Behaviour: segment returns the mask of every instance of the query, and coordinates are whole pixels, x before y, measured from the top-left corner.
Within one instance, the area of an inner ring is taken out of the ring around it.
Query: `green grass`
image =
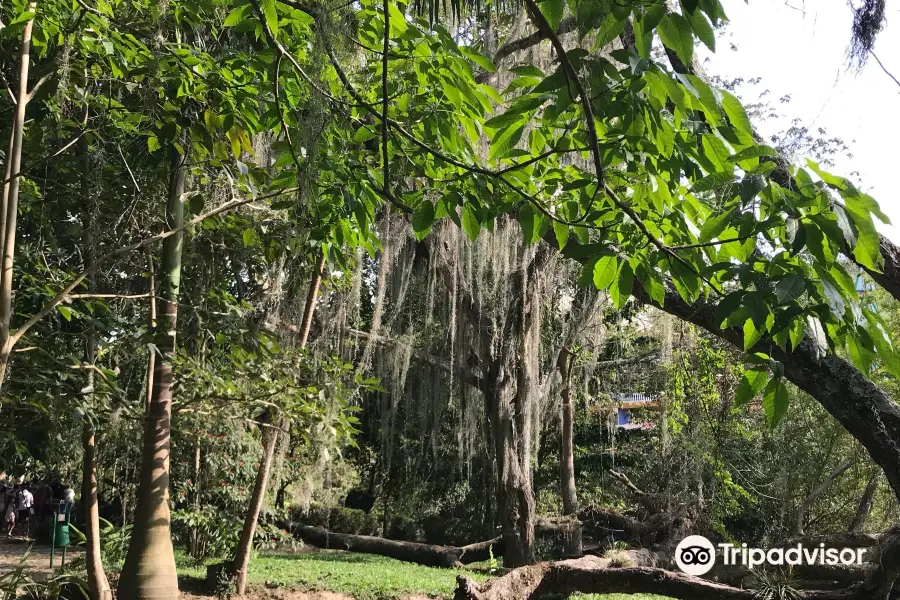
[[[438,598],[451,598],[456,585],[456,576],[462,574],[479,581],[488,579],[487,575],[466,570],[440,569],[426,567],[375,555],[334,551],[325,551],[306,554],[262,554],[254,558],[250,566],[249,583],[253,587],[273,586],[310,590],[339,592],[352,595],[359,600],[385,600],[413,594],[421,594]],[[204,579],[206,566],[192,566],[180,552],[177,558],[179,575],[189,580]],[[578,600],[666,600],[658,596],[613,594],[576,596]]]

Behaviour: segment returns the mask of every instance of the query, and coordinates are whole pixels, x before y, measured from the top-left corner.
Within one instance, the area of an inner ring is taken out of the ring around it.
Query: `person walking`
[[[18,519],[19,523],[24,524],[25,530],[25,536],[28,537],[30,532],[30,526],[31,516],[33,509],[34,501],[34,497],[30,490],[23,484],[18,486],[16,494],[16,503],[18,510]]]
[[[16,522],[16,513],[15,506],[13,502],[8,502],[5,512],[5,517],[4,521],[7,526],[7,538],[12,537],[13,532],[15,528]]]

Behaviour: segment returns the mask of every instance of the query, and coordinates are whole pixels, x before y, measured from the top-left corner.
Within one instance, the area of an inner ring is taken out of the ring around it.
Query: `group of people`
[[[3,503],[3,512],[7,537],[12,537],[17,528],[24,530],[24,534],[27,538],[31,532],[32,519],[36,514],[39,520],[44,514],[52,510],[54,501],[61,501],[74,504],[75,498],[74,490],[71,485],[55,482],[51,484],[32,481],[26,483],[23,475],[13,484],[0,484],[0,497]]]

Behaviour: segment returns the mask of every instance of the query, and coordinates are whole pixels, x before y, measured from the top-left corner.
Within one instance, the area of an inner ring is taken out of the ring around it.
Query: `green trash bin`
[[[50,567],[53,567],[55,548],[62,548],[62,563],[64,566],[65,562],[67,548],[70,544],[70,523],[71,513],[74,503],[64,501],[59,503],[55,512],[54,517],[53,537],[50,556]]]
[[[62,521],[57,520],[54,540],[54,544],[56,548],[64,547],[70,545],[70,529],[67,515],[60,513],[56,518],[62,517],[66,520]]]

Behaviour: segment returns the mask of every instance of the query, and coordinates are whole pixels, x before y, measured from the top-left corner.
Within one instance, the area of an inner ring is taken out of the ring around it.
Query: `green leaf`
[[[620,267],[616,278],[613,282],[610,288],[610,295],[617,310],[621,309],[627,302],[631,295],[633,283],[633,270],[628,262],[623,261]]]
[[[770,427],[775,427],[782,419],[787,412],[789,406],[790,398],[786,384],[782,378],[777,378],[769,382],[765,389],[763,397],[763,407],[767,422]]]
[[[718,172],[706,176],[695,182],[691,189],[691,193],[700,193],[719,189],[734,183],[734,175],[730,172]]]
[[[846,307],[846,303],[843,296],[840,291],[830,280],[822,278],[821,282],[825,298],[833,315],[839,320],[843,318]]]
[[[505,129],[515,124],[524,123],[525,117],[522,113],[509,110],[507,110],[484,122],[484,127],[495,130]]]
[[[620,267],[619,260],[614,256],[603,256],[594,264],[593,275],[593,282],[595,287],[599,290],[605,290],[609,288],[617,278]]]
[[[648,59],[653,38],[652,33],[652,27],[648,26],[643,16],[634,15],[633,25],[635,44],[635,48],[639,57]]]
[[[256,245],[259,240],[257,232],[253,228],[248,228],[243,231],[242,239],[245,247],[251,247]]]
[[[517,214],[517,219],[522,229],[525,243],[530,244],[537,242],[543,237],[548,228],[550,219],[542,212],[529,203],[521,207]]]
[[[376,137],[376,132],[369,127],[364,125],[359,128],[355,133],[352,139],[354,143],[360,144]]]
[[[737,163],[749,159],[767,156],[776,156],[777,154],[776,150],[769,146],[760,144],[751,146],[728,157],[728,162]]]
[[[858,333],[847,336],[847,343],[848,351],[854,364],[865,374],[869,373],[875,361],[876,357],[874,353],[863,345]]]
[[[554,31],[558,28],[563,16],[565,9],[565,3],[561,0],[545,0],[539,3],[542,15],[543,14],[550,26]]]
[[[418,204],[412,218],[412,226],[417,238],[422,239],[428,234],[435,220],[435,210],[434,206],[430,200],[425,199]]]
[[[245,20],[246,17],[252,7],[249,3],[236,8],[229,13],[223,24],[224,27],[233,27],[238,25]]]
[[[755,325],[752,318],[748,318],[744,323],[743,329],[744,351],[750,351],[762,337],[762,330]]]
[[[503,156],[517,144],[523,133],[524,125],[512,126],[498,132],[491,141],[489,156],[490,160]]]
[[[671,260],[671,269],[674,283],[679,294],[686,302],[691,303],[695,302],[701,293],[702,282],[699,276],[691,268],[684,264],[679,260]]]
[[[715,33],[710,23],[700,10],[692,11],[685,11],[684,16],[697,36],[711,51],[715,52]]]
[[[279,30],[278,19],[276,4],[276,0],[260,0],[260,4],[262,8],[266,23],[271,30],[273,34],[277,36]]]
[[[717,136],[713,134],[702,135],[702,142],[704,155],[715,167],[714,172],[723,171],[733,172],[733,168],[730,164],[726,165],[727,160],[730,152],[726,147],[724,142]]]
[[[805,290],[805,278],[798,276],[790,276],[777,282],[775,289],[778,302],[781,305],[789,303],[801,296]]]
[[[160,141],[155,135],[151,135],[147,140],[148,149],[150,152],[154,152],[160,148]]]
[[[479,233],[480,235],[481,225],[479,220],[473,209],[469,203],[466,203],[463,207],[461,220],[463,229],[469,238],[473,241],[477,240]]]
[[[66,306],[61,305],[57,307],[59,312],[67,322],[71,322],[72,317],[73,313],[72,309]]]
[[[739,187],[739,193],[743,203],[745,206],[751,202],[759,193],[765,189],[767,182],[765,178],[760,175],[753,175],[747,174],[742,180]]]
[[[568,241],[569,233],[569,226],[554,220],[553,219],[552,225],[559,249],[563,249]]]
[[[717,305],[715,311],[715,323],[717,327],[723,327],[723,323],[729,320],[731,316],[737,312],[743,304],[743,299],[746,292],[739,290],[727,294]]]
[[[809,314],[806,320],[806,333],[809,337],[812,344],[816,360],[820,360],[826,356],[828,348],[828,342],[825,331],[819,319]],[[793,335],[792,342],[793,344]]]
[[[464,46],[460,48],[460,51],[470,60],[481,67],[486,71],[491,73],[496,72],[496,68],[492,61],[487,57],[481,54],[474,49],[473,48]]]
[[[749,369],[744,371],[741,381],[736,390],[734,400],[734,406],[739,407],[749,403],[756,395],[760,393],[769,381],[769,376],[767,370],[755,369]]]
[[[857,233],[856,245],[853,249],[854,256],[863,266],[879,272],[883,263],[883,259],[880,248],[880,237],[874,225],[870,212],[864,204],[858,202],[856,198],[846,197],[846,210],[856,227]],[[838,224],[841,224],[839,219]]]
[[[676,78],[696,97],[700,100],[703,106],[706,119],[713,127],[717,127],[722,122],[721,118],[721,114],[717,92],[710,87],[702,79],[690,74],[676,74]]]
[[[701,243],[706,243],[719,235],[728,224],[736,208],[711,215],[703,224],[698,240]]]
[[[694,40],[691,26],[685,18],[676,13],[669,13],[662,20],[657,28],[657,32],[664,45],[674,51],[679,58],[686,66],[690,65],[693,55]]]
[[[797,318],[791,324],[789,334],[792,349],[796,350],[797,347],[805,336],[806,330],[806,321],[801,318]]]
[[[834,175],[820,168],[820,166],[814,161],[808,158],[805,163],[827,184],[832,187],[842,191],[847,191],[853,187],[851,183],[845,178]]]
[[[724,90],[720,90],[722,97],[722,106],[732,125],[739,133],[752,140],[753,128],[744,108],[740,101],[732,94]]]
[[[646,292],[655,303],[660,307],[664,307],[665,297],[665,288],[663,283],[655,272],[647,269],[640,273],[640,280],[643,287]]]
[[[765,330],[767,320],[771,312],[762,294],[758,290],[745,295],[744,300],[744,304],[747,309],[749,315],[755,326],[761,331]]]
[[[837,203],[835,203],[832,208],[837,220],[838,226],[841,231],[845,241],[850,247],[854,247],[857,243],[857,234],[850,216],[847,209],[843,206]]]

